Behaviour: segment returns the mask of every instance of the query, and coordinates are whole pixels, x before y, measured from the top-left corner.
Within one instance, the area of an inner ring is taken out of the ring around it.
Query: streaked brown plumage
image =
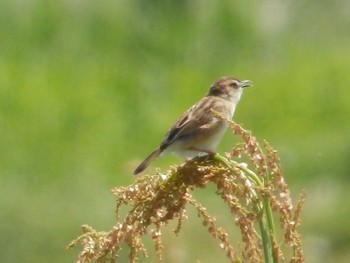
[[[134,172],[135,175],[141,172],[156,158],[160,155],[171,152],[179,155],[185,158],[192,158],[202,154],[215,154],[215,149],[226,130],[227,126],[224,122],[216,118],[211,110],[212,109],[222,114],[230,119],[232,118],[237,104],[245,87],[252,86],[249,80],[240,81],[231,77],[221,77],[211,86],[207,95],[194,105],[181,116],[169,130],[159,148],[154,151],[138,166]]]

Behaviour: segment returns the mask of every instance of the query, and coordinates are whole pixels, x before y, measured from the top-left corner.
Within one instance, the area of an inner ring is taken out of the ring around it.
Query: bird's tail
[[[140,173],[147,168],[150,163],[162,153],[162,152],[158,147],[158,149],[152,152],[136,169],[135,168],[134,175],[136,175]]]

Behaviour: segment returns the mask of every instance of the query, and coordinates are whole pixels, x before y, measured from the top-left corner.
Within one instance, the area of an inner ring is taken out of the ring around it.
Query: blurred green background
[[[87,223],[99,230],[109,230],[114,222],[114,199],[110,192],[111,187],[131,184],[133,169],[150,151],[157,147],[169,127],[180,114],[206,93],[209,85],[223,74],[254,81],[254,87],[246,90],[235,115],[235,120],[254,132],[260,140],[266,139],[279,151],[287,180],[295,198],[305,188],[308,198],[303,210],[301,230],[307,262],[350,262],[350,208],[349,204],[350,170],[350,28],[350,1],[280,1],[276,0],[248,1],[149,1],[123,0],[117,1],[65,0],[51,1],[29,0],[7,1],[1,0],[0,5],[0,230],[0,262],[73,262],[79,250],[65,251],[65,245],[80,233],[80,225]],[[200,220],[195,217],[185,223],[186,227],[180,238],[170,237],[165,241],[172,248],[167,250],[167,262],[194,262],[197,258],[205,262],[221,262],[217,255],[223,255],[217,244],[200,226]],[[177,157],[167,156],[156,161],[147,171],[181,162]],[[238,140],[227,133],[218,151],[229,150]],[[213,191],[207,189],[202,191],[202,196],[214,210]]]

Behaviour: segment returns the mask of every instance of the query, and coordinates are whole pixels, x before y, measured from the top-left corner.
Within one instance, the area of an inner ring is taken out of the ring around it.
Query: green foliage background
[[[0,235],[0,262],[73,262],[78,251],[65,251],[65,245],[80,233],[79,225],[87,223],[101,230],[110,228],[114,221],[114,201],[109,189],[115,186],[129,184],[133,179],[132,170],[159,142],[176,117],[207,92],[209,86],[218,76],[229,75],[254,81],[254,87],[246,90],[234,118],[261,139],[266,138],[280,153],[288,182],[294,194],[306,189],[307,201],[304,207],[302,231],[307,262],[349,262],[350,228],[349,224],[350,122],[350,21],[348,1],[285,1],[270,0],[256,1],[150,1],[122,0],[118,1],[64,0],[54,1],[28,0],[24,1],[0,1]],[[189,228],[180,241],[175,238],[170,241],[172,257],[166,262],[194,262],[196,258],[209,260],[220,252],[199,241],[211,237],[195,228]],[[157,160],[147,171],[153,172],[156,166],[165,168],[172,163],[180,163],[180,159],[169,156]],[[220,152],[230,149],[237,140],[228,134],[220,145]],[[210,203],[212,191],[203,189],[202,197]],[[194,227],[201,222],[193,218],[187,224]]]

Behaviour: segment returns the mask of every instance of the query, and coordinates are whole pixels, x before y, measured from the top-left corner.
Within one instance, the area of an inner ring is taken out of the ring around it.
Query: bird
[[[216,154],[215,149],[223,136],[227,128],[226,122],[217,118],[213,110],[219,113],[228,119],[232,119],[234,113],[237,105],[240,100],[244,87],[252,86],[251,80],[239,80],[233,77],[224,76],[219,78],[210,86],[209,91],[205,96],[180,116],[173,126],[169,129],[159,147],[150,154],[146,158],[134,171],[134,176],[145,170],[154,159],[163,154],[174,153],[185,159],[189,159],[204,155],[210,155],[214,156]]]

